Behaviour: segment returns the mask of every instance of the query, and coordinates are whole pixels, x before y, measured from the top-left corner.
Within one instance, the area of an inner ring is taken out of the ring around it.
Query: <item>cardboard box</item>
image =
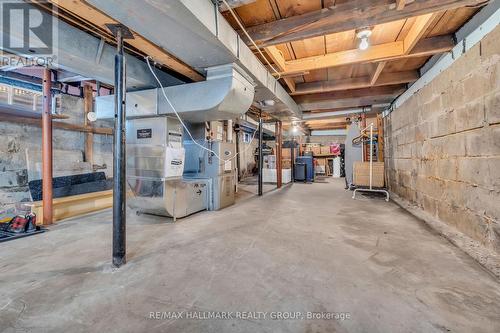
[[[315,167],[314,167],[316,175],[317,174],[326,174],[326,158],[315,158]]]
[[[275,169],[263,169],[263,182],[266,183],[277,183],[277,170]],[[291,171],[292,170],[288,169],[287,170],[283,169],[282,172],[282,184],[286,184],[291,182]]]
[[[315,173],[318,174],[326,174],[326,167],[323,165],[316,165],[315,168]]]
[[[353,168],[353,181],[356,186],[363,186],[370,187],[370,162],[355,162]],[[384,162],[373,162],[372,175],[372,187],[383,188],[385,184],[384,169]]]
[[[291,159],[283,159],[282,162],[282,169],[291,169]]]
[[[330,153],[330,146],[323,146],[319,149],[321,149],[321,155],[329,155]]]
[[[315,147],[312,147],[313,155],[321,155],[321,147],[317,146],[313,146]]]
[[[326,164],[326,158],[315,158],[316,164],[316,165],[325,166]]]
[[[291,153],[292,149],[290,148],[282,148],[282,159],[291,159]],[[294,151],[294,155],[296,158],[299,154],[298,148],[295,148]]]
[[[264,161],[266,161],[270,163],[272,163],[276,162],[276,155],[265,155],[264,157]]]

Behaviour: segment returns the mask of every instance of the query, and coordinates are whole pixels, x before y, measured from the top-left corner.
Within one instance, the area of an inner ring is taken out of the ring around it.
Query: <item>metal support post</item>
[[[115,99],[115,114],[113,150],[113,175],[114,179],[113,190],[113,226],[112,263],[114,267],[119,267],[126,263],[126,144],[125,126],[126,116],[126,67],[123,46],[123,38],[133,38],[131,33],[125,26],[113,24],[107,26],[115,36],[117,43],[117,53],[115,56],[115,66],[114,71],[115,81],[114,85]]]
[[[238,183],[241,179],[240,173],[241,175],[240,169],[241,171],[241,164],[240,145],[240,133],[241,131],[239,126],[237,125],[236,124],[237,128],[235,130],[235,140],[237,159],[236,157],[237,171],[237,179]]]
[[[296,138],[292,137],[291,146],[291,177],[292,183],[295,182],[295,155],[295,139]]]
[[[281,188],[282,186],[282,123],[281,121],[277,121],[275,125],[275,130],[276,152],[276,162],[277,182],[277,188]]]
[[[261,196],[263,195],[263,120],[261,116],[259,118],[259,129],[258,127],[259,135],[259,146],[258,165],[258,195]]]
[[[51,224],[53,221],[53,165],[52,132],[51,87],[52,81],[50,68],[45,68],[43,74],[43,101],[42,124],[42,189],[43,211],[43,225]]]

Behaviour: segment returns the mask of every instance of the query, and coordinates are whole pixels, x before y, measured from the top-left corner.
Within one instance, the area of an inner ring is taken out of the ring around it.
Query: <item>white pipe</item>
[[[233,121],[231,120],[227,120],[227,142],[231,143],[233,140]]]
[[[370,125],[360,131],[363,136],[363,133],[367,131],[368,127],[370,130],[370,155],[369,160],[370,166],[369,175],[370,191],[372,188],[373,168],[373,129],[374,125],[372,122]],[[365,162],[365,154],[364,152],[365,146],[366,145],[362,144],[363,154],[363,161]]]
[[[372,122],[370,125],[369,125],[365,128],[361,130],[361,132],[365,132],[367,130],[374,125],[373,124]]]

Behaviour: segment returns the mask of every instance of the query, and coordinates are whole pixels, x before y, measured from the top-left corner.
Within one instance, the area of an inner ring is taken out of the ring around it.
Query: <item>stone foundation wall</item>
[[[402,198],[419,207],[436,218],[494,250],[500,253],[500,28],[499,26],[479,43],[397,109],[384,119],[385,133],[385,159],[389,189]]]
[[[40,127],[9,122],[0,122],[0,132],[2,136],[0,143],[0,210],[13,206],[17,203],[31,200],[28,185],[28,181],[41,178],[41,150],[42,132]],[[94,169],[89,163],[84,161],[84,133],[53,128],[53,164],[54,176],[60,176],[90,172]],[[112,177],[112,136],[94,135],[94,165],[106,172],[107,177]],[[56,121],[63,121],[75,124],[83,124],[83,99],[76,97],[64,95],[61,101],[61,114],[68,115],[68,119]]]

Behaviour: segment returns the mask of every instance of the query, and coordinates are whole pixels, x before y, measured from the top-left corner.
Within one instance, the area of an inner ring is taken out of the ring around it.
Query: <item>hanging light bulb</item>
[[[370,35],[371,37],[372,32],[370,28],[364,28],[364,29],[357,31],[357,32],[356,36],[360,39],[359,48],[361,50],[367,50],[370,45],[369,40]]]
[[[368,49],[369,45],[368,38],[362,38],[360,44],[359,43],[359,48],[360,50],[364,50]]]

